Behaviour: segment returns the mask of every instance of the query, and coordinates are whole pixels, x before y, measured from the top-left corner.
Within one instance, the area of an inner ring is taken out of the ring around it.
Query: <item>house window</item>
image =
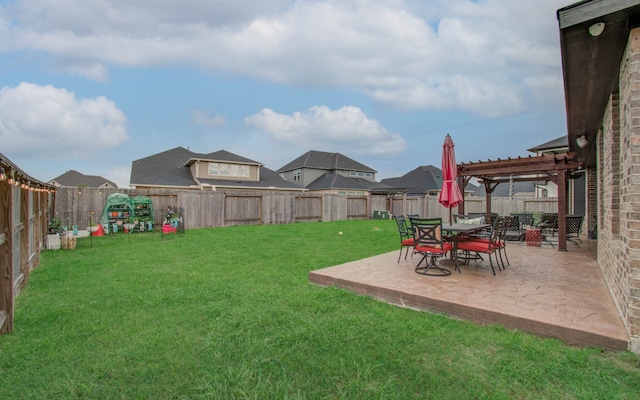
[[[371,178],[372,176],[372,174],[371,173],[367,173],[364,175],[368,178]]]
[[[239,166],[237,165],[230,165],[229,170],[229,175],[234,176],[239,176]]]
[[[354,176],[353,177],[357,176],[357,172],[353,171],[350,171],[350,176]]]
[[[209,163],[208,171],[208,175],[218,175],[219,173],[219,164],[217,163]]]
[[[219,176],[246,177],[244,178],[249,177],[249,166],[245,165],[230,164],[222,163],[215,163],[211,162],[208,166],[208,175]]]
[[[293,171],[293,181],[301,181],[301,169],[298,169]]]

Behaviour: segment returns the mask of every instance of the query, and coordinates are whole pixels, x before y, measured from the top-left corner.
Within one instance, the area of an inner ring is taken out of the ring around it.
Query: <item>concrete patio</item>
[[[481,324],[496,324],[538,335],[557,338],[571,344],[600,347],[609,350],[626,350],[629,345],[629,337],[606,287],[594,255],[596,243],[585,240],[579,247],[568,242],[568,251],[562,252],[549,246],[534,247],[508,242],[507,250],[511,266],[492,275],[486,255],[484,261],[461,266],[461,273],[453,272],[450,276],[442,277],[423,276],[414,272],[414,267],[419,259],[417,255],[397,263],[398,251],[310,272],[309,282],[325,286],[333,285],[392,304],[413,309],[444,313],[451,316]],[[453,261],[447,259],[438,262],[453,271]]]

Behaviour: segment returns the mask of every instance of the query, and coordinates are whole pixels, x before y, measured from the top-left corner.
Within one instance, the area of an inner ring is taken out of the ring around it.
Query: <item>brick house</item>
[[[566,105],[569,149],[582,164],[586,181],[586,222],[589,228],[597,225],[597,260],[612,297],[630,337],[630,350],[640,354],[640,231],[640,182],[640,39],[640,0],[590,0],[580,2],[558,10],[557,15],[559,23]]]

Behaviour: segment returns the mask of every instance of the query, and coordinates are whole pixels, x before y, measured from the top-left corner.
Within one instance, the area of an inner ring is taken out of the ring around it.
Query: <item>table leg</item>
[[[454,243],[453,250],[453,254],[455,269],[459,272],[457,273],[461,273],[461,272],[458,261],[458,248],[457,250],[458,244],[458,235],[456,234],[453,239]]]

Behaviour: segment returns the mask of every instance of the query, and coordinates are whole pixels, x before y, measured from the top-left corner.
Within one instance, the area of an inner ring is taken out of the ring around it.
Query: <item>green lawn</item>
[[[398,249],[394,221],[369,220],[188,230],[185,235],[163,241],[158,234],[135,234],[126,239],[96,238],[90,248],[82,243],[74,250],[47,251],[17,300],[14,333],[0,336],[0,399],[236,399],[413,399],[467,398],[636,399],[640,396],[640,356],[626,352],[614,353],[568,346],[557,340],[545,339],[497,327],[482,327],[442,316],[400,308],[335,288],[319,287],[308,283],[308,271]]]

